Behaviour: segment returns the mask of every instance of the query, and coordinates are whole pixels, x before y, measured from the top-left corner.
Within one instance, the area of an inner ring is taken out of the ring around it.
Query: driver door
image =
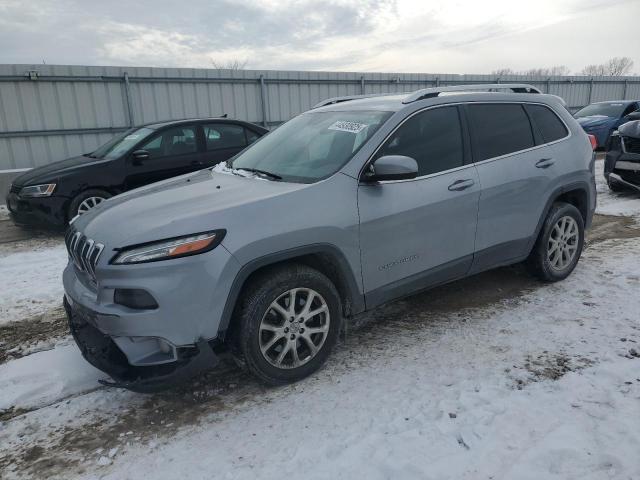
[[[373,159],[386,155],[405,155],[416,159],[419,168],[418,177],[410,180],[380,182],[373,184],[361,183],[358,188],[358,205],[360,217],[360,240],[364,289],[368,308],[431,286],[466,275],[472,263],[476,233],[480,186],[475,166],[467,164],[468,144],[464,136],[457,105],[433,108],[416,114],[403,123],[380,148]]]

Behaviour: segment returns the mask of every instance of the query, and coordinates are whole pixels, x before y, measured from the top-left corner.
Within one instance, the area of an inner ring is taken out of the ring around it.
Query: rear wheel
[[[303,265],[287,265],[261,274],[251,282],[244,294],[235,319],[237,323],[236,344],[241,363],[252,373],[267,384],[275,385],[293,382],[308,376],[323,365],[337,340],[341,323],[340,297],[335,287],[329,279],[318,271]]]
[[[573,271],[580,257],[584,243],[584,221],[578,209],[573,205],[559,201],[553,205],[548,214],[539,236],[527,261],[527,265],[532,273],[542,280],[552,282],[564,279]]]
[[[89,189],[91,190],[86,190],[77,195],[72,201],[69,207],[68,216],[68,220],[72,220],[75,216],[84,214],[105,200],[111,197],[111,194],[103,190],[95,189]]]

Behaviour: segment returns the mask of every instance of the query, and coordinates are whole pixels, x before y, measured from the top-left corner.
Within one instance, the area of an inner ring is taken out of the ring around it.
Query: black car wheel
[[[265,383],[272,385],[291,383],[310,375],[324,364],[337,340],[341,325],[341,304],[339,295],[334,285],[325,275],[307,266],[295,264],[269,270],[253,279],[243,294],[235,319],[234,345],[239,361],[253,374]]]
[[[73,199],[70,204],[67,217],[69,221],[78,215],[81,215],[87,212],[92,208],[96,206],[103,201],[113,196],[104,190],[94,189],[90,189],[82,192]]]
[[[532,273],[543,281],[553,282],[565,279],[574,269],[580,257],[584,243],[584,221],[579,211],[574,205],[562,202],[557,202],[551,207],[537,240],[527,261],[527,265]]]

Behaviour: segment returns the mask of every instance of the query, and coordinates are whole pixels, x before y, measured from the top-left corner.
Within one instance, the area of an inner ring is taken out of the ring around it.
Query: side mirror
[[[142,165],[142,163],[150,158],[150,154],[148,151],[144,150],[137,150],[132,153],[133,164],[136,165]]]
[[[415,159],[407,156],[399,155],[387,155],[379,158],[373,163],[368,166],[363,175],[363,180],[370,182],[398,180],[404,180],[416,178],[418,174],[418,165]]]
[[[639,110],[632,112],[624,117],[626,119],[630,121],[636,120],[640,120],[640,110]]]

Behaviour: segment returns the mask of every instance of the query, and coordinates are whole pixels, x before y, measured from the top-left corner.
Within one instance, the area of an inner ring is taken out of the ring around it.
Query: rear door
[[[465,163],[466,143],[457,105],[431,108],[415,114],[403,123],[385,142],[373,158],[385,155],[405,155],[414,158],[419,166],[418,178],[410,180],[379,182],[374,184],[360,183],[358,190],[358,205],[360,217],[360,237],[363,280],[368,308],[392,299],[466,274],[471,265],[475,238],[480,187],[475,167]]]
[[[474,158],[482,188],[479,205],[476,250],[473,271],[479,271],[520,258],[527,253],[553,186],[552,180],[558,176],[557,158],[553,150],[535,139],[533,126],[523,105],[514,103],[471,103],[465,107],[470,126]]]
[[[134,159],[131,154],[127,160],[127,173],[126,184],[127,190],[203,168],[203,153],[199,145],[196,125],[189,124],[166,128],[153,135],[145,142],[134,150],[145,150],[150,154],[149,158],[141,161]]]
[[[259,135],[239,124],[223,122],[204,123],[202,126],[206,153],[204,159],[206,166],[212,166],[231,158],[259,138]]]

